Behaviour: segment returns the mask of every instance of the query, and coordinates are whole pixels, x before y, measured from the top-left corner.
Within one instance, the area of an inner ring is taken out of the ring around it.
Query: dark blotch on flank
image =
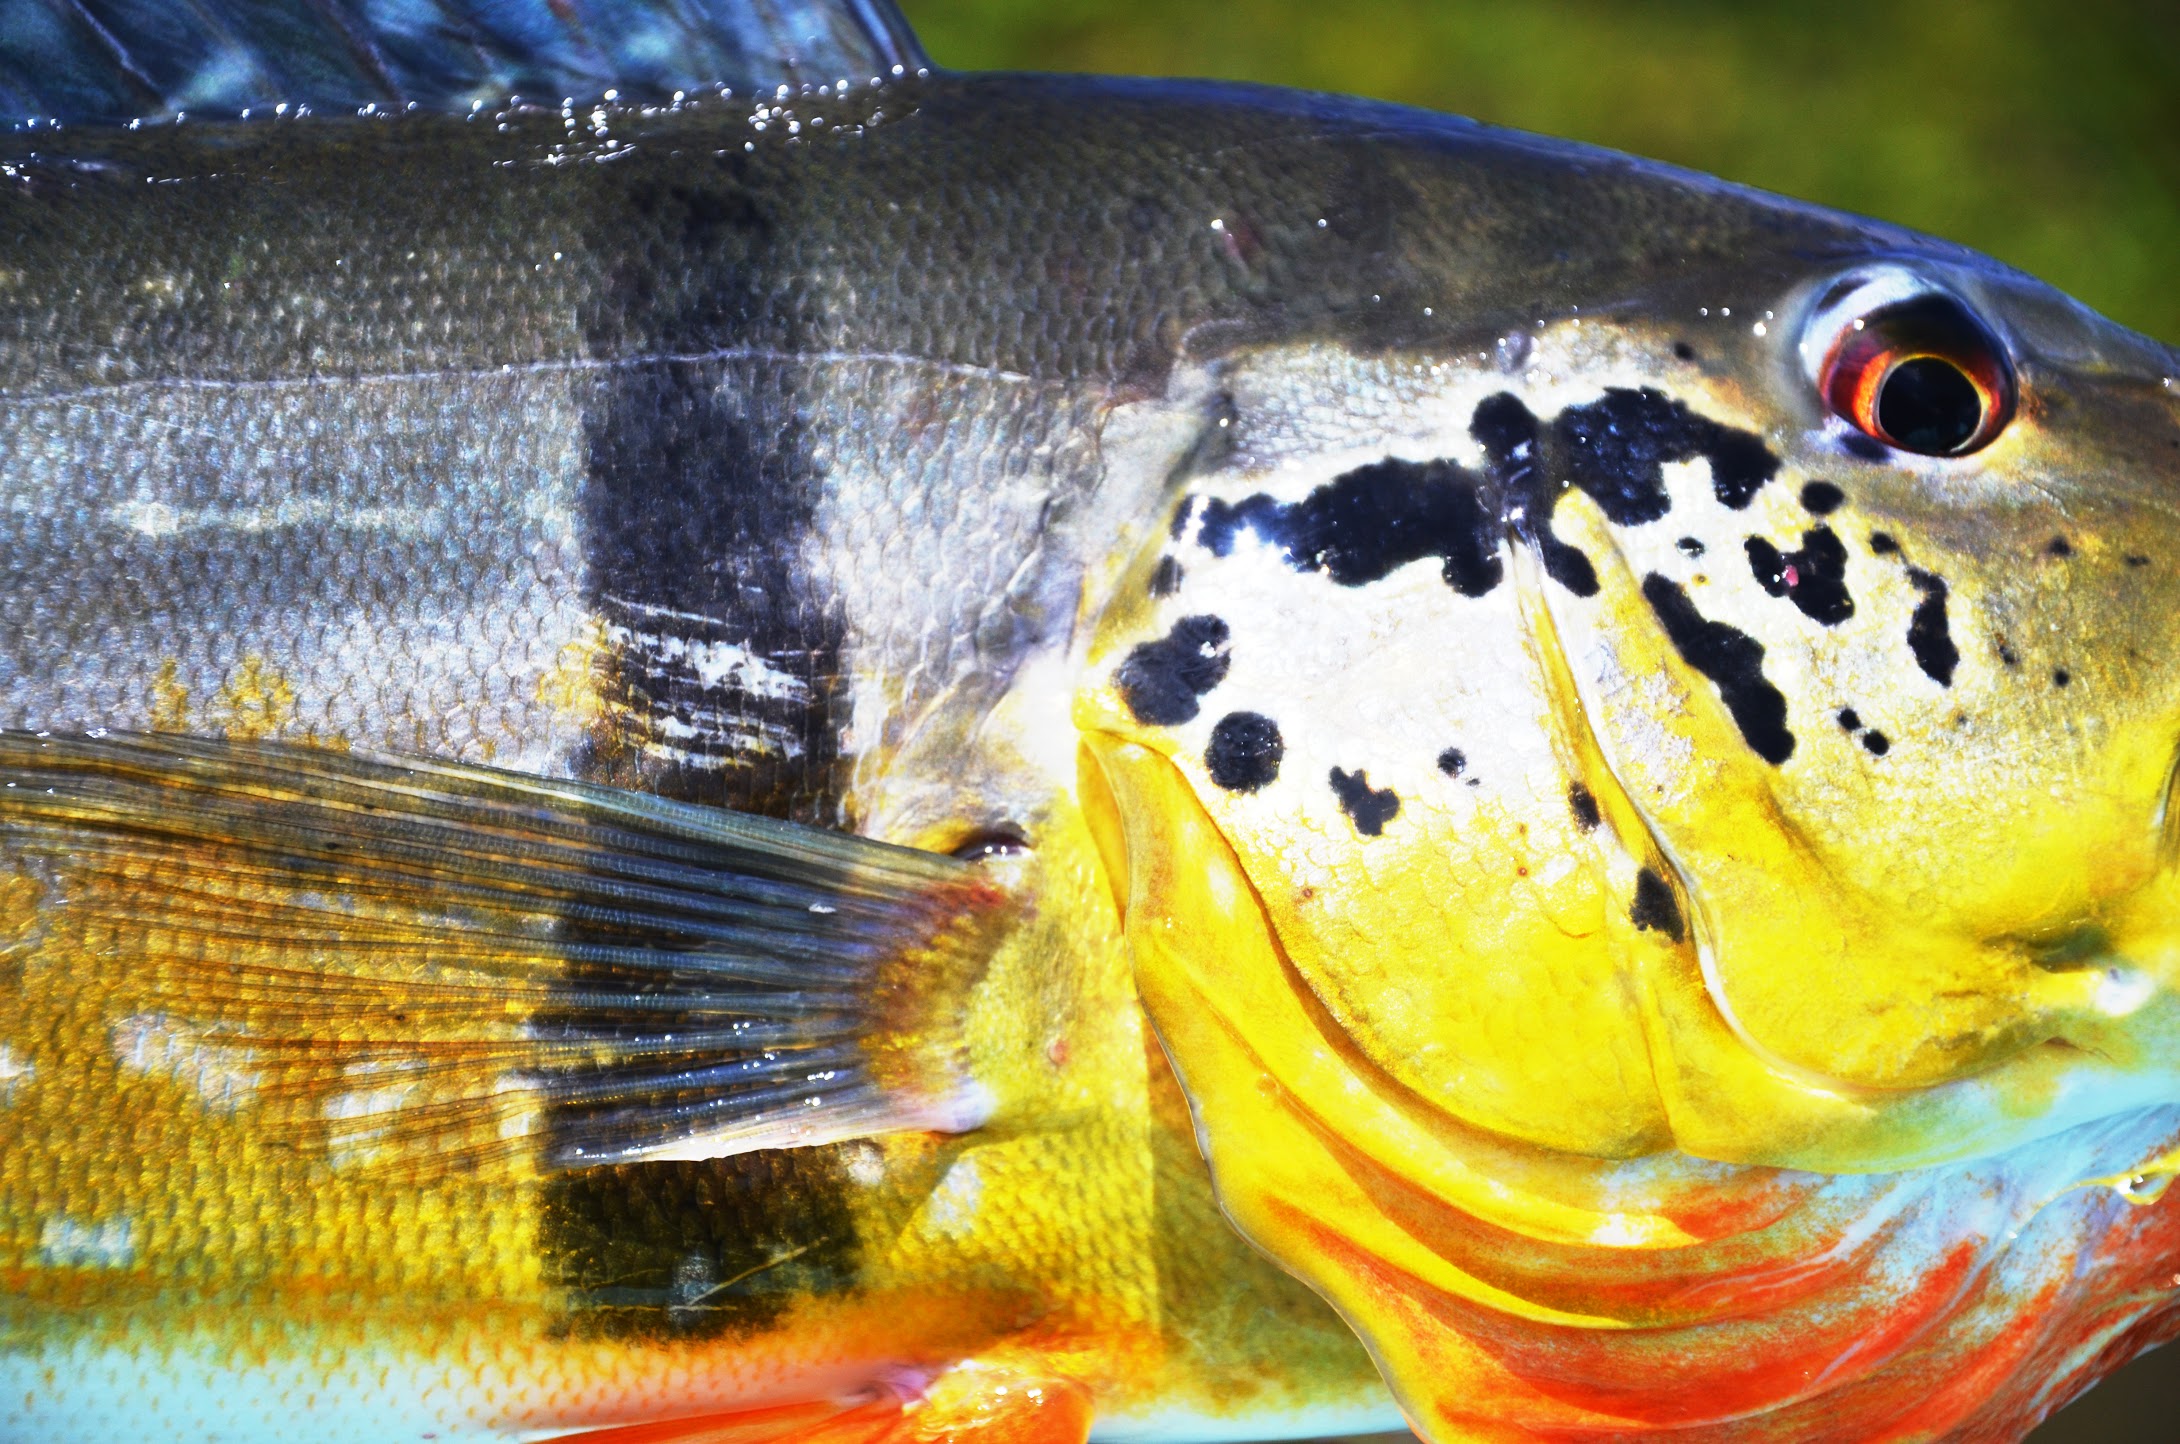
[[[1835,484],[1821,480],[1814,480],[1805,484],[1800,494],[1802,504],[1806,510],[1818,516],[1828,515],[1838,509],[1845,501],[1844,493]]]
[[[1539,454],[1540,432],[1538,420],[1519,399],[1503,391],[1483,400],[1472,417],[1470,431],[1489,457],[1491,477],[1500,493],[1499,508],[1537,553],[1547,575],[1576,597],[1596,596],[1599,586],[1593,565],[1582,551],[1558,538],[1551,527],[1556,495],[1548,486]]]
[[[1390,458],[1353,470],[1320,487],[1300,502],[1285,505],[1260,492],[1233,505],[1214,498],[1206,502],[1198,542],[1216,555],[1229,555],[1236,533],[1245,528],[1282,549],[1287,563],[1298,571],[1320,571],[1342,586],[1355,586],[1380,580],[1402,565],[1428,557],[1441,558],[1444,581],[1462,595],[1474,597],[1489,593],[1502,578],[1497,519],[1483,504],[1479,479],[1445,459],[1419,462]]]
[[[1221,618],[1206,615],[1181,618],[1165,638],[1136,646],[1115,673],[1115,684],[1137,720],[1148,725],[1174,726],[1192,720],[1199,712],[1199,698],[1220,685],[1232,662],[1226,650],[1230,630]]]
[[[1843,581],[1848,553],[1831,528],[1821,525],[1804,533],[1800,550],[1783,554],[1767,540],[1759,537],[1747,537],[1745,547],[1756,580],[1769,595],[1789,597],[1804,614],[1829,627],[1852,617],[1855,607]]]
[[[1368,836],[1381,836],[1385,824],[1397,814],[1400,808],[1399,797],[1390,789],[1373,789],[1368,785],[1366,770],[1350,774],[1335,766],[1330,773],[1330,784],[1343,809],[1350,817],[1358,833]]]
[[[1792,755],[1796,741],[1787,727],[1787,707],[1783,695],[1762,674],[1763,645],[1731,626],[1702,617],[1681,587],[1653,572],[1644,579],[1643,592],[1681,658],[1712,681],[1745,740],[1758,755],[1778,766]]]
[[[1450,777],[1460,777],[1468,764],[1465,755],[1459,748],[1447,748],[1437,755],[1436,764],[1440,771]]]
[[[1634,899],[1629,914],[1631,922],[1639,929],[1660,932],[1676,943],[1684,940],[1685,926],[1672,888],[1653,870],[1645,866],[1637,874]]]
[[[1283,737],[1272,719],[1253,712],[1237,712],[1226,715],[1215,725],[1205,755],[1206,768],[1213,781],[1225,790],[1253,792],[1276,780],[1284,750]]]
[[[1875,729],[1871,729],[1864,732],[1861,737],[1862,744],[1872,756],[1884,756],[1890,749],[1889,740],[1884,733]]]
[[[1950,636],[1947,609],[1948,586],[1940,577],[1917,568],[1908,567],[1908,579],[1924,597],[1911,616],[1907,641],[1921,669],[1941,685],[1950,686],[1960,653]]]
[[[1568,797],[1571,814],[1580,829],[1586,832],[1593,831],[1602,823],[1601,811],[1593,793],[1583,783],[1575,782],[1569,789]]]
[[[1839,726],[1850,733],[1861,729],[1862,723],[1856,710],[1852,708],[1841,708],[1835,716]]]
[[[1702,456],[1710,463],[1714,493],[1720,502],[1736,510],[1747,506],[1757,490],[1776,474],[1780,463],[1758,436],[1705,419],[1655,389],[1609,388],[1598,402],[1563,410],[1552,424],[1556,461],[1569,483],[1588,494],[1611,521],[1622,526],[1654,521],[1670,510],[1661,467]]]
[[[2052,672],[2052,680],[2055,686],[2063,688],[2070,685],[2072,678],[2070,672],[2060,667]]]
[[[1155,597],[1170,596],[1177,592],[1185,576],[1185,571],[1179,562],[1171,556],[1163,556],[1152,573],[1148,586],[1149,594]]]
[[[578,1337],[659,1340],[744,1335],[777,1325],[781,1318],[812,1297],[839,1296],[857,1286],[863,1256],[850,1199],[856,1187],[845,1171],[840,1146],[763,1150],[716,1160],[640,1162],[578,1170],[552,1176],[543,1186],[539,1244],[545,1281],[567,1293],[572,1309],[566,1326]]]
[[[2053,537],[2044,549],[2047,555],[2058,558],[2064,558],[2073,555],[2074,549],[2065,536],[2061,535]]]

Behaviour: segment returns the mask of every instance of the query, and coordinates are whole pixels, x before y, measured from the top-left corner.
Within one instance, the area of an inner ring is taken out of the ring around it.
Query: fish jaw
[[[2125,1187],[2079,1182],[2100,1158],[2153,1156],[2180,1138],[2180,1109],[2155,1109],[2075,1129],[1986,1160],[1884,1175],[1833,1175],[1699,1161],[1679,1153],[1617,1163],[1528,1145],[1454,1122],[1370,1065],[1294,973],[1237,858],[1169,760],[1138,744],[1103,736],[1091,742],[1128,853],[1128,937],[1146,1007],[1184,1084],[1223,1205],[1242,1231],[1321,1291],[1362,1334],[1415,1427],[1437,1440],[1655,1436],[1812,1441],[1902,1433],[2001,1438],[2028,1427],[2129,1354],[2180,1331],[2171,1264],[2180,1218]]]

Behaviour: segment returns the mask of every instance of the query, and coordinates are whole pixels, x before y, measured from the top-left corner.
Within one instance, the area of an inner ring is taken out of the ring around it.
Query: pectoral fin
[[[550,1169],[662,1157],[706,1157],[904,1129],[973,1127],[980,1117],[952,1007],[1009,925],[1009,901],[966,864],[861,838],[588,785],[435,762],[377,759],[301,747],[166,737],[44,737],[0,732],[0,991],[73,990],[139,1072],[158,1072],[207,1094],[207,1106],[253,1110],[282,1143],[345,1161],[406,1168],[482,1167],[513,1156]]]

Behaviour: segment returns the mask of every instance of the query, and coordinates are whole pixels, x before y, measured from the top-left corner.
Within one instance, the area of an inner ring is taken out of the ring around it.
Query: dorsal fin
[[[325,111],[375,106],[461,112],[519,97],[542,101],[616,99],[630,104],[668,103],[679,93],[857,84],[927,68],[929,62],[892,0],[185,0],[0,0],[0,114],[18,121],[112,124],[185,112],[216,116],[284,104]]]

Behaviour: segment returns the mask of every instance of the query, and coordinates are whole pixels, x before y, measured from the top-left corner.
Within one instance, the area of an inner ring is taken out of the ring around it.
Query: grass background
[[[1793,7],[1713,0],[899,0],[937,63],[954,68],[1089,71],[1242,79],[1375,96],[1623,149],[1917,227],[1982,249],[2167,342],[2180,343],[2180,0],[1837,0]],[[2180,1437],[2180,1348],[2148,1355],[2034,1433],[2033,1444],[2169,1444]]]
[[[901,3],[938,64],[963,69],[1035,69],[1234,78],[1375,96],[1623,149],[1920,228],[1985,250],[2168,342],[2180,343],[2180,9],[2174,0],[1844,0],[1791,7],[1713,0],[909,0]]]

